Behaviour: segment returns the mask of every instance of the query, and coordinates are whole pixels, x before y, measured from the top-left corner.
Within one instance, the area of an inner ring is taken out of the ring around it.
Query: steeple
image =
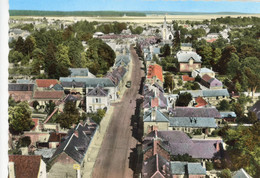
[[[167,28],[166,15],[164,18],[164,22],[163,27],[166,28]]]

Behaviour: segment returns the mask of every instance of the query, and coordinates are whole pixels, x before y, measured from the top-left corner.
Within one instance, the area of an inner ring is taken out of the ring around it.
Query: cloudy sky
[[[256,13],[260,13],[260,0],[243,0],[245,1],[232,0],[226,1],[222,0],[9,0],[10,9],[15,10],[46,10],[69,11],[90,11],[103,10],[126,11],[167,11],[190,12],[233,12]]]

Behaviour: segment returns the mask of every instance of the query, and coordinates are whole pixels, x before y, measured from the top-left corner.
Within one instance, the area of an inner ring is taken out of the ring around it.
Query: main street
[[[133,48],[131,46],[131,52],[133,63],[133,68],[131,76],[132,85],[131,88],[127,89],[124,94],[121,102],[114,104],[115,108],[112,116],[110,124],[108,128],[96,161],[92,176],[94,178],[126,178],[133,177],[133,172],[130,168],[129,160],[131,151],[131,149],[135,148],[138,142],[132,135],[131,117],[135,114],[136,103],[136,99],[140,98],[139,91],[141,82],[141,78],[144,76],[144,72],[141,68],[141,62],[138,57]]]

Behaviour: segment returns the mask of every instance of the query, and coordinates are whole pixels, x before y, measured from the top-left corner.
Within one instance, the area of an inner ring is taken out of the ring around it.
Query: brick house
[[[45,178],[47,177],[46,170],[46,165],[42,159],[41,160],[41,156],[33,155],[9,155],[9,162],[8,166],[9,174],[8,178]]]
[[[196,69],[200,69],[201,67],[201,56],[199,56],[196,52],[190,51],[179,51],[176,55],[178,60],[179,66],[179,71],[182,72],[191,72]]]

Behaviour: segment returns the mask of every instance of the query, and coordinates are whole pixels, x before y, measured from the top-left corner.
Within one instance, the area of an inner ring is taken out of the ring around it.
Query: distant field
[[[62,20],[73,21],[87,20],[88,21],[109,22],[117,21],[120,22],[138,23],[147,24],[151,24],[162,23],[163,19],[164,19],[164,15],[149,15],[145,17],[134,17],[130,16],[122,17],[98,17],[100,16],[93,17],[89,17],[69,16],[62,16],[56,17],[58,16],[49,17],[49,16],[45,18],[49,19],[53,19],[58,20],[58,19]],[[167,21],[178,20],[203,21],[201,20],[210,19],[215,19],[217,18],[230,16],[231,17],[252,17],[250,16],[260,17],[260,14],[255,14],[245,15],[247,14],[239,15],[228,15],[209,14],[205,15],[167,15]],[[41,19],[44,17],[32,16],[12,16],[9,18],[14,19],[24,19],[28,18],[32,19]]]

